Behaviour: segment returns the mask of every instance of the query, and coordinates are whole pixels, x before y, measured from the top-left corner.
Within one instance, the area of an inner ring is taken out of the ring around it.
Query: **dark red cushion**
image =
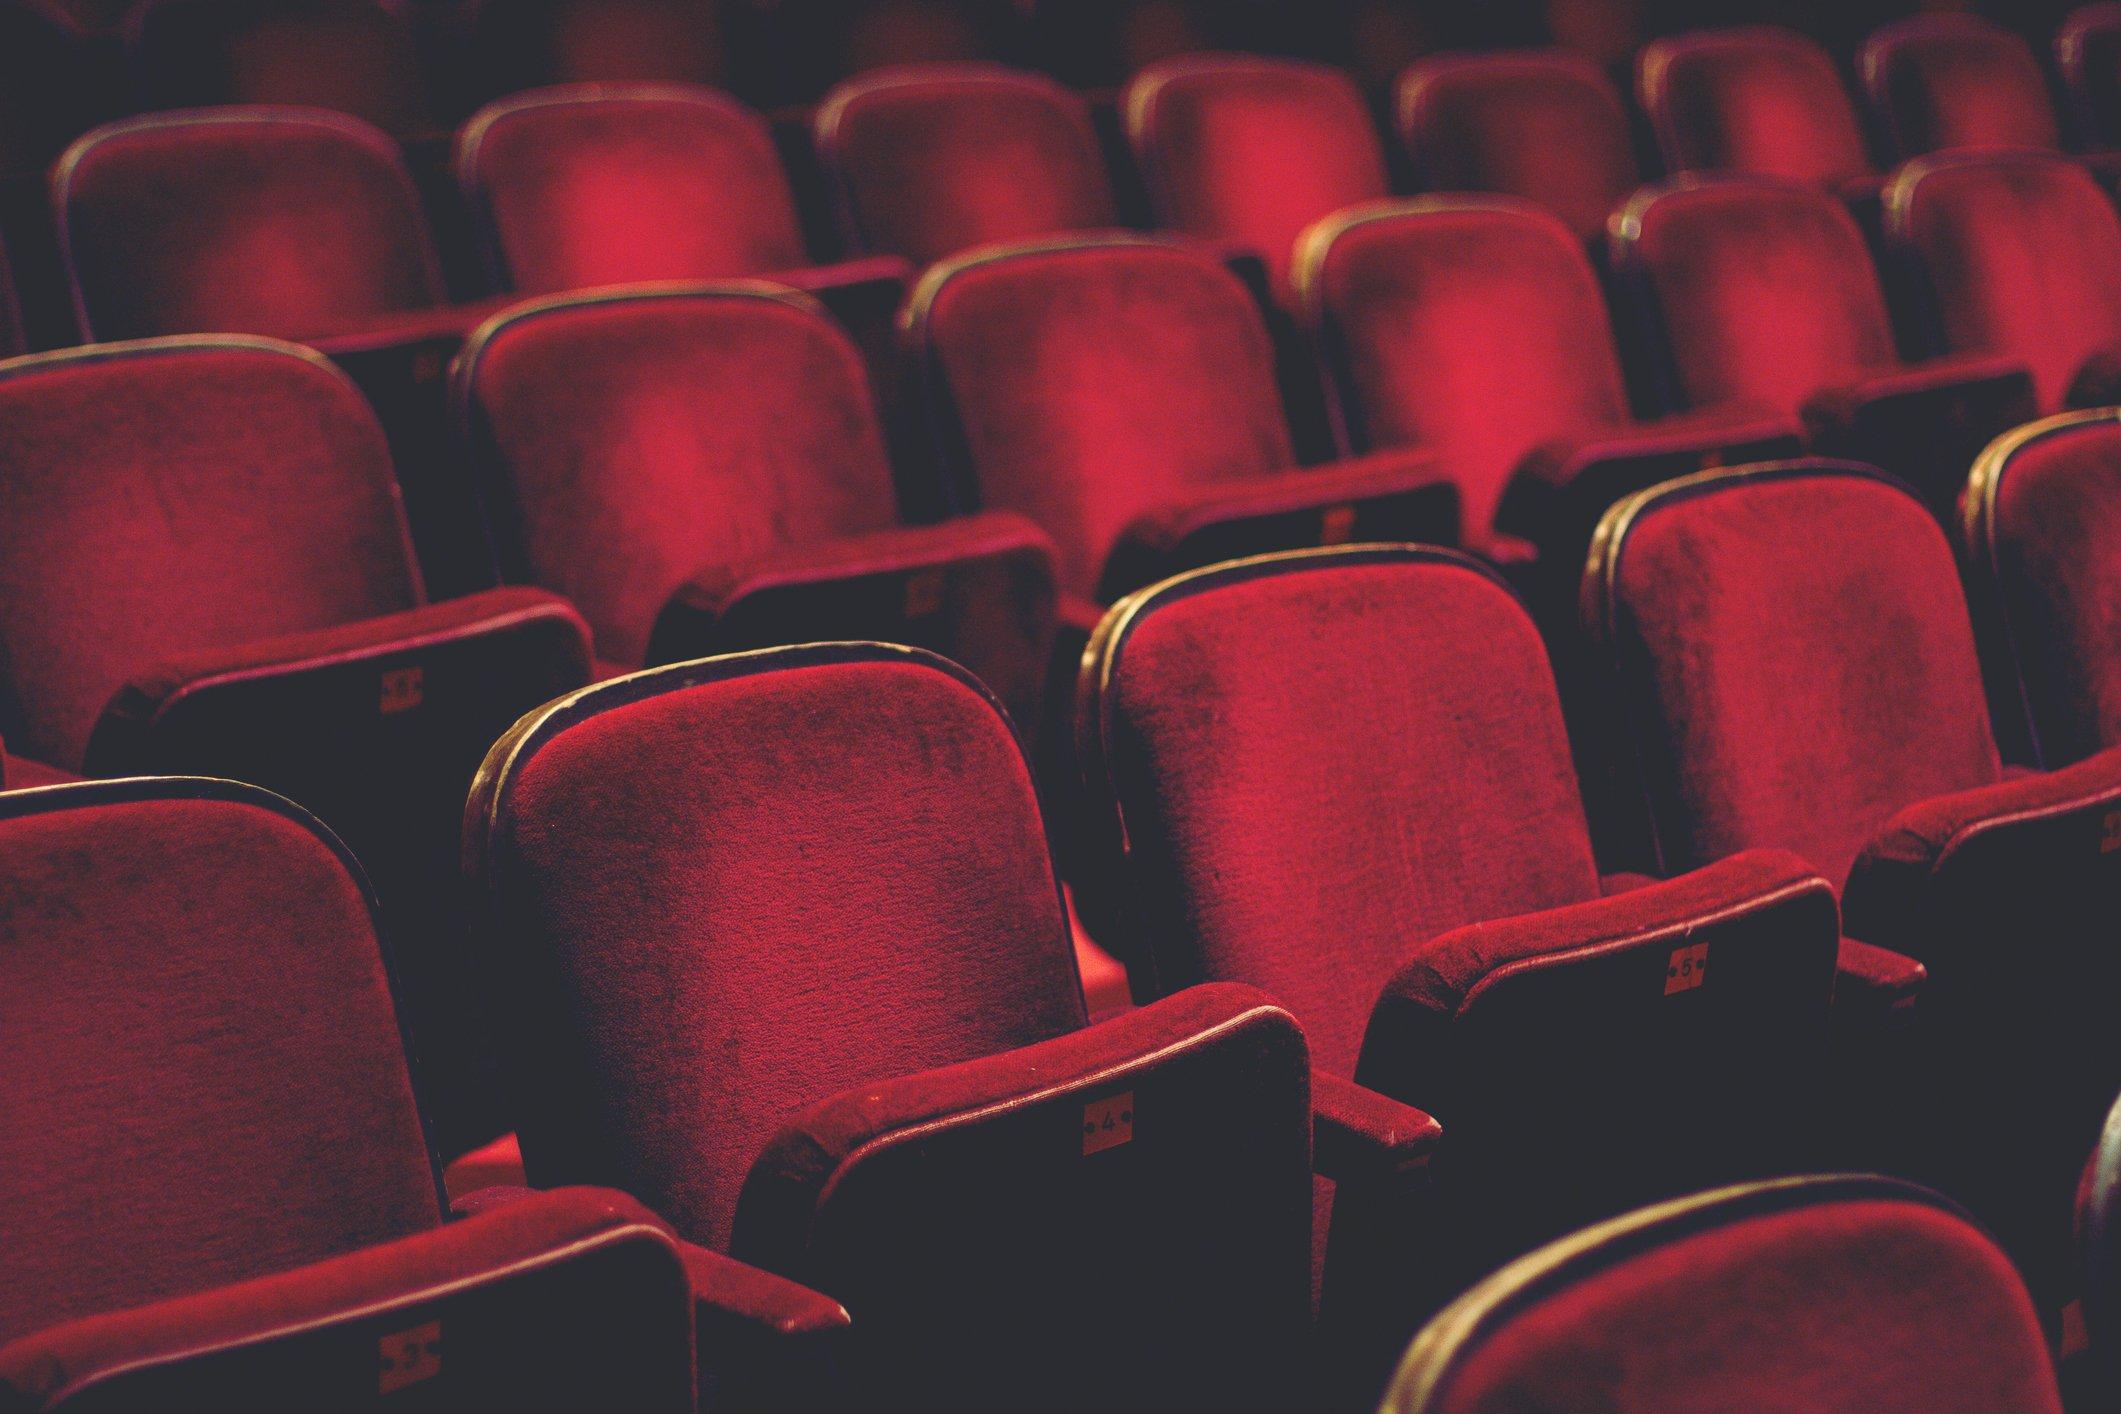
[[[1858,71],[1878,125],[1902,158],[1952,148],[2058,148],[2061,140],[2045,73],[2026,41],[2008,29],[1974,14],[1921,14],[1883,26],[1866,40],[1858,56]]]
[[[1854,105],[1831,56],[1815,41],[1794,31],[1769,25],[1697,31],[1654,41],[1642,50],[1637,63],[1638,95],[1670,172],[1725,171],[1764,174],[1835,187],[1869,175],[1873,170]]]

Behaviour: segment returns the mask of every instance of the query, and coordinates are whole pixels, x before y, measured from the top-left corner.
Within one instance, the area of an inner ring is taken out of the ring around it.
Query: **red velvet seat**
[[[1424,1270],[1464,1278],[1518,1243],[1695,1183],[1810,1161],[1839,936],[1830,884],[1785,851],[1750,853],[1673,881],[1601,881],[1545,648],[1527,612],[1493,573],[1453,551],[1361,545],[1270,556],[1200,570],[1126,597],[1106,616],[1084,657],[1077,723],[1097,845],[1077,892],[1146,997],[1208,981],[1246,981],[1282,999],[1306,1026],[1315,1067],[1444,1116],[1448,1127],[1436,1167],[1446,1214]],[[1597,1150],[1595,1173],[1569,1157]]]
[[[2076,138],[2084,147],[2109,149],[2121,146],[2121,4],[2100,0],[2073,10],[2055,35],[2054,53]]]
[[[530,716],[496,747],[467,811],[467,861],[489,912],[487,959],[511,1020],[519,1077],[541,1097],[520,1131],[529,1178],[542,1185],[601,1175],[638,1194],[685,1235],[841,1298],[852,1317],[847,1389],[832,1407],[1010,1408],[1297,1408],[1306,1320],[1310,1107],[1303,1036],[1290,1016],[1247,987],[1200,988],[1088,1027],[1031,774],[1008,720],[967,675],[930,654],[878,645],[820,644],[654,669],[588,689]],[[1424,1162],[1435,1124],[1404,1106],[1350,1108],[1358,1097],[1319,1084],[1319,1157],[1386,1172]]]
[[[837,86],[818,109],[814,127],[816,147],[836,199],[841,228],[851,249],[899,255],[921,266],[977,245],[1117,225],[1117,214],[1087,101],[1044,76],[994,65],[966,63],[876,70]]]
[[[1882,1177],[1820,1176],[1742,1186],[1680,1199],[1598,1225],[1513,1262],[1461,1298],[1418,1335],[1394,1379],[1379,1414],[1459,1414],[1502,1409],[1774,1409],[1817,1413],[1861,1409],[1967,1414],[2059,1414],[2063,1403],[2037,1314],[2009,1260],[1960,1209],[1932,1192]]]
[[[1876,188],[1876,175],[1854,105],[1831,56],[1816,41],[1794,31],[1769,25],[1691,32],[1654,41],[1641,52],[1637,67],[1638,99],[1654,130],[1667,170],[1673,173],[1728,171],[1773,176],[1817,184],[1843,193]]]
[[[1602,235],[1608,215],[1640,182],[1625,105],[1613,83],[1593,61],[1559,48],[1438,55],[1418,62],[1401,75],[1396,88],[1396,128],[1421,190],[1493,192],[1519,197],[1547,208],[1585,242]]]
[[[2043,774],[2007,775],[2001,766],[1956,563],[1942,529],[1904,486],[1856,464],[1812,461],[1705,474],[1637,494],[1608,514],[1585,575],[1585,619],[1613,674],[1614,750],[1638,762],[1660,868],[1695,868],[1743,848],[1790,848],[1843,884],[1843,924],[1851,936],[1922,959],[1932,974],[1922,1000],[1920,1094],[1938,1172],[2005,1233],[2052,1297],[2071,1182],[2121,1076],[2102,1001],[2121,976],[2106,924],[2121,895],[2121,855],[2109,847],[2121,808],[2121,750]],[[1982,1139],[1969,1144],[1961,1122],[1970,1112],[1986,1115]]]
[[[226,781],[141,779],[0,795],[0,1001],[10,1019],[9,1123],[0,1127],[0,1229],[11,1276],[0,1297],[0,1399],[23,1410],[495,1407],[692,1408],[696,1288],[703,1359],[718,1370],[735,1334],[797,1348],[790,1333],[836,1327],[845,1319],[833,1302],[678,1242],[662,1222],[620,1193],[579,1188],[526,1196],[446,1224],[377,929],[376,906],[349,855],[314,819],[279,797]]]
[[[128,27],[129,56],[154,108],[184,108],[220,104],[301,105],[348,113],[399,137],[425,135],[436,127],[433,110],[425,92],[412,15],[399,0],[149,0],[131,16]]]
[[[1273,353],[1258,307],[1239,280],[1212,256],[1194,247],[1143,237],[1097,235],[983,250],[933,267],[916,288],[904,318],[909,347],[924,376],[944,444],[959,448],[959,502],[1025,514],[1060,546],[1064,616],[1087,627],[1082,600],[1103,601],[1180,568],[1267,549],[1353,538],[1447,539],[1456,534],[1456,498],[1424,454],[1399,451],[1299,472],[1275,382]]]
[[[1572,580],[1599,514],[1620,495],[1707,465],[1796,452],[1799,428],[1786,410],[1721,402],[1707,411],[1640,422],[1631,414],[1604,297],[1581,243],[1555,216],[1511,197],[1437,196],[1362,206],[1320,222],[1300,242],[1295,278],[1315,340],[1328,368],[1347,445],[1356,450],[1416,446],[1431,451],[1459,488],[1469,543],[1507,560],[1519,556],[1512,539],[1528,540]]]
[[[2048,768],[2061,767],[2121,744],[2121,661],[2114,652],[2121,618],[2121,412],[2109,408],[2061,415],[2014,431],[1990,447],[1974,468],[1959,523],[1961,552],[1992,678],[1998,723],[2017,726],[2021,758]]]
[[[1290,273],[1296,238],[1312,222],[1352,204],[1383,197],[1390,192],[1382,145],[1363,93],[1346,73],[1327,66],[1282,59],[1234,55],[1198,55],[1153,64],[1135,76],[1122,96],[1126,129],[1159,226],[1219,244],[1250,250],[1265,260],[1278,296],[1291,298]]]
[[[2098,184],[2082,167],[2060,156],[2034,152],[1944,153],[1914,161],[1897,173],[1887,190],[1887,237],[1928,295],[1932,346],[1958,353],[1994,355],[2022,363],[2031,371],[2042,411],[2112,402],[2121,394],[2121,218]]]
[[[2005,358],[1975,352],[1904,364],[1896,349],[1884,295],[1862,234],[1844,206],[1817,186],[1771,177],[1680,178],[1636,195],[1615,225],[1612,263],[1654,330],[1672,390],[1686,407],[1745,400],[1802,420],[1815,450],[1883,466],[1916,485],[1941,516],[1953,515],[1970,465],[1990,439],[2033,415],[2033,389],[2025,367]]]
[[[769,285],[657,286],[535,302],[495,319],[475,334],[455,372],[457,414],[478,459],[507,578],[568,595],[593,625],[599,659],[624,669],[782,643],[860,637],[928,646],[970,667],[1027,723],[1035,720],[1054,620],[1054,549],[1043,534],[1019,517],[992,511],[929,526],[901,526],[876,409],[857,349],[811,300]]]
[[[1952,148],[2059,148],[2061,135],[2046,77],[2028,43],[2011,31],[1973,14],[1921,14],[1885,25],[1867,38],[1858,56],[1859,75],[1878,128],[1901,159]]]
[[[462,795],[487,744],[524,710],[587,679],[587,630],[566,602],[536,590],[508,589],[430,603],[411,558],[387,449],[373,415],[345,376],[313,352],[268,341],[228,336],[103,346],[0,363],[0,600],[1,726],[12,750],[60,769],[98,775],[174,773],[238,777],[279,790],[318,812],[348,839],[377,879],[398,926],[409,1021],[434,1070],[437,1136],[452,1146],[490,1136],[496,1122],[478,1101],[476,1024],[463,989],[455,858]]]

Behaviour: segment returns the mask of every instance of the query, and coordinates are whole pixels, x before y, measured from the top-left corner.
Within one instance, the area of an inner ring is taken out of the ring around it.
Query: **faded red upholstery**
[[[312,341],[382,317],[418,312],[444,303],[441,279],[419,199],[396,147],[384,134],[350,117],[319,109],[229,108],[150,115],[100,127],[74,143],[52,172],[52,197],[83,336],[101,340],[196,332],[238,332]]]
[[[1604,503],[1644,484],[1708,464],[1726,450],[1752,443],[1770,455],[1777,439],[1794,448],[1795,421],[1763,410],[1637,424],[1630,411],[1604,299],[1581,243],[1556,217],[1514,198],[1440,196],[1360,207],[1314,226],[1301,243],[1296,279],[1312,329],[1334,377],[1343,425],[1353,448],[1417,445],[1432,450],[1460,490],[1469,537],[1478,545],[1501,529],[1578,557]],[[1588,443],[1631,439],[1669,444],[1636,449],[1655,456],[1654,471],[1604,487],[1572,517],[1571,534],[1555,535],[1529,485]],[[1531,514],[1511,503],[1529,497]]]
[[[1176,58],[1147,67],[1130,82],[1122,98],[1128,135],[1160,226],[1256,252],[1266,261],[1276,290],[1286,297],[1295,239],[1309,224],[1350,204],[1385,197],[1389,189],[1382,148],[1367,104],[1352,77],[1326,66],[1263,57],[1219,55]]]
[[[1866,40],[1858,56],[1859,74],[1879,129],[1902,159],[1951,148],[2059,148],[2060,133],[2045,74],[2027,42],[2013,32],[1974,14],[1921,14],[1882,26]]]
[[[2073,10],[2055,35],[2054,52],[2076,138],[2086,147],[2111,148],[2121,144],[2121,5],[2109,0],[2099,0]]]
[[[1782,1180],[1712,1192],[1643,1210],[1564,1239],[1514,1262],[1462,1297],[1417,1336],[1389,1389],[1380,1414],[1456,1414],[1520,1408],[1727,1409],[1762,1405],[1789,1410],[1918,1409],[1946,1414],[2058,1414],[2063,1405],[2039,1317],[2009,1259],[1964,1213],[1934,1193],[1885,1177],[1820,1177]]]
[[[1641,52],[1637,68],[1638,97],[1654,131],[1667,168],[1670,172],[1731,171],[1782,177],[1842,189],[1874,173],[1854,105],[1830,56],[1817,42],[1797,32],[1768,25],[1693,32],[1654,41]]]
[[[1892,180],[1887,197],[1888,235],[1930,287],[1939,344],[1953,351],[1992,354],[2022,362],[2032,373],[2042,410],[2113,401],[2121,342],[2121,218],[2095,180],[2082,167],[2059,156],[2025,152],[1944,154],[1911,162]]]
[[[1561,49],[1544,49],[1439,55],[1417,62],[1400,77],[1396,91],[1396,125],[1420,189],[1434,191],[1486,191],[1520,197],[1547,208],[1584,241],[1602,234],[1608,215],[1640,181],[1624,103],[1610,78],[1590,59]]]
[[[843,231],[853,249],[901,255],[921,266],[977,245],[1116,225],[1117,217],[1089,107],[1081,96],[1038,74],[991,65],[966,63],[877,70],[836,87],[819,108],[814,127],[818,155],[833,186]]]
[[[978,252],[931,269],[916,290],[905,319],[910,345],[965,465],[963,502],[1023,513],[1059,544],[1063,593],[1108,597],[1143,582],[1114,582],[1107,571],[1134,526],[1170,511],[1248,493],[1287,492],[1278,514],[1309,498],[1320,506],[1434,486],[1440,478],[1420,457],[1404,458],[1381,485],[1359,474],[1364,464],[1298,471],[1275,383],[1273,353],[1257,304],[1225,266],[1199,249],[1145,237],[1073,238]],[[1268,523],[1268,549],[1316,541],[1316,514],[1301,534]],[[1448,536],[1456,507],[1419,516],[1430,523],[1419,539]],[[1246,552],[1226,545],[1212,559]]]
[[[2106,409],[2063,415],[2019,430],[1991,448],[1974,470],[1960,527],[1969,581],[1985,614],[1976,620],[2002,678],[1997,715],[2020,714],[2030,727],[2029,760],[2052,768],[2078,761],[2121,742],[2121,590],[2121,414]]]
[[[402,6],[384,0],[148,0],[127,22],[132,60],[157,108],[182,108],[215,104],[269,104],[309,106],[347,113],[400,137],[425,134],[436,126],[424,89],[412,18]]]
[[[923,1407],[993,1407],[1034,1368],[1057,1407],[1078,1407],[1108,1385],[1106,1366],[1067,1357],[1099,1349],[1133,1373],[1122,1403],[1155,1405],[1205,1387],[1219,1400],[1285,1402],[1305,1315],[1307,1156],[1303,1046],[1293,1021],[1247,988],[1201,991],[1085,1029],[1082,998],[1030,772],[1005,718],[962,672],[915,650],[840,643],[678,665],[603,684],[530,717],[496,747],[468,812],[470,869],[492,907],[487,955],[513,1023],[520,1080],[541,1098],[520,1131],[529,1178],[548,1184],[595,1172],[621,1179],[690,1237],[823,1282],[850,1307],[863,1387]]]

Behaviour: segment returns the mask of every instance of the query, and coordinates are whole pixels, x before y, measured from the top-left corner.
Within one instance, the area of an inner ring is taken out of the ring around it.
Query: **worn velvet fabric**
[[[0,1313],[0,1341],[53,1323],[275,1272],[436,1226],[438,1198],[366,891],[315,828],[252,792],[216,800],[138,788],[115,800],[94,784],[6,798],[21,804],[0,808],[0,983],[12,1042],[35,1061],[36,1084],[12,1084],[0,1144],[0,1227],[12,1275]]]
[[[1083,1004],[1030,774],[1007,721],[969,684],[899,650],[821,649],[672,669],[599,687],[544,728],[528,725],[496,748],[467,815],[470,867],[494,910],[485,955],[513,1037],[517,1082],[538,1099],[519,1130],[529,1178],[540,1185],[601,1176],[636,1194],[693,1240],[726,1249],[742,1180],[768,1139],[798,1110],[846,1090],[1050,1039],[1082,1025]]]
[[[1160,226],[1253,251],[1266,261],[1275,289],[1286,298],[1296,237],[1311,223],[1349,205],[1386,196],[1389,188],[1382,147],[1368,106],[1353,78],[1335,68],[1287,60],[1226,55],[1181,57],[1147,67],[1129,83],[1122,100],[1127,132]]]
[[[1952,148],[2059,148],[2060,133],[2045,73],[2026,41],[2010,30],[1973,14],[1922,14],[1886,25],[1868,37],[1857,58],[1859,73],[1876,122],[1900,158]]]
[[[2111,148],[2121,143],[2121,7],[2110,0],[2097,0],[2073,10],[2055,35],[2054,54],[2076,139],[2086,147]]]
[[[1928,285],[1938,339],[1946,349],[2004,356],[2023,363],[2033,375],[2039,406],[2049,412],[2070,404],[2079,375],[2111,361],[2121,348],[2121,217],[2088,171],[2060,156],[2024,152],[1944,154],[1910,163],[1888,188],[1888,235]],[[2106,388],[2089,391],[2097,402],[2111,401]]]
[[[77,140],[53,170],[52,200],[83,335],[102,340],[197,332],[238,332],[301,340],[328,335],[362,320],[425,309],[444,302],[440,273],[416,190],[395,145],[381,132],[353,118],[317,109],[227,108],[157,114],[106,125]]]
[[[713,90],[674,85],[584,84],[521,95],[487,106],[466,125],[457,143],[458,176],[480,222],[498,278],[518,292],[539,293],[637,281],[751,276],[808,264],[788,182],[767,125],[759,115]]]
[[[1854,105],[1831,56],[1815,40],[1794,31],[1769,25],[1692,32],[1654,41],[1642,51],[1637,64],[1638,98],[1655,134],[1668,171],[1675,173],[1726,171],[1778,176],[1837,189],[1870,176],[1874,171]]]
[[[1603,232],[1608,215],[1640,181],[1625,104],[1610,78],[1592,60],[1559,48],[1434,56],[1417,62],[1402,75],[1396,90],[1396,128],[1421,190],[1494,192],[1524,198],[1548,209],[1582,240],[1593,240]]]
[[[415,607],[421,598],[384,436],[352,383],[313,354],[250,340],[149,344],[45,356],[0,370],[0,518],[11,530],[0,553],[0,660],[7,669],[0,718],[12,748],[56,766],[78,768],[91,728],[112,695],[142,669],[175,655],[340,625]]]
[[[834,190],[843,231],[854,249],[900,255],[921,266],[974,246],[1118,224],[1087,101],[1041,75],[994,65],[967,64],[882,69],[838,86],[819,108],[815,124],[816,147]]]
[[[1962,1213],[1920,1189],[1882,1179],[1809,1179],[1727,1190],[1643,1211],[1553,1244],[1506,1268],[1460,1301],[1419,1336],[1384,1403],[1389,1414],[1458,1414],[1516,1408],[1714,1409],[1771,1406],[1789,1410],[1920,1410],[1951,1414],[2060,1414],[2061,1400],[2036,1310],[2006,1255]]]

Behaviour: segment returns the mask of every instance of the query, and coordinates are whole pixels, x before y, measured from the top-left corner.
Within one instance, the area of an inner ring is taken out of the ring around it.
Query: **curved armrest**
[[[820,265],[781,270],[768,277],[773,281],[808,293],[830,307],[836,298],[858,291],[866,295],[889,289],[901,294],[915,273],[911,263],[899,256],[875,255]]]
[[[1848,937],[1840,940],[1837,962],[1835,1001],[1837,1011],[1854,1008],[1866,1016],[1899,1013],[1913,1006],[1928,975],[1926,966],[1912,957]]]
[[[1426,1168],[1443,1135],[1441,1124],[1425,1112],[1339,1076],[1314,1071],[1312,1079],[1314,1170],[1337,1183],[1399,1177]]]

